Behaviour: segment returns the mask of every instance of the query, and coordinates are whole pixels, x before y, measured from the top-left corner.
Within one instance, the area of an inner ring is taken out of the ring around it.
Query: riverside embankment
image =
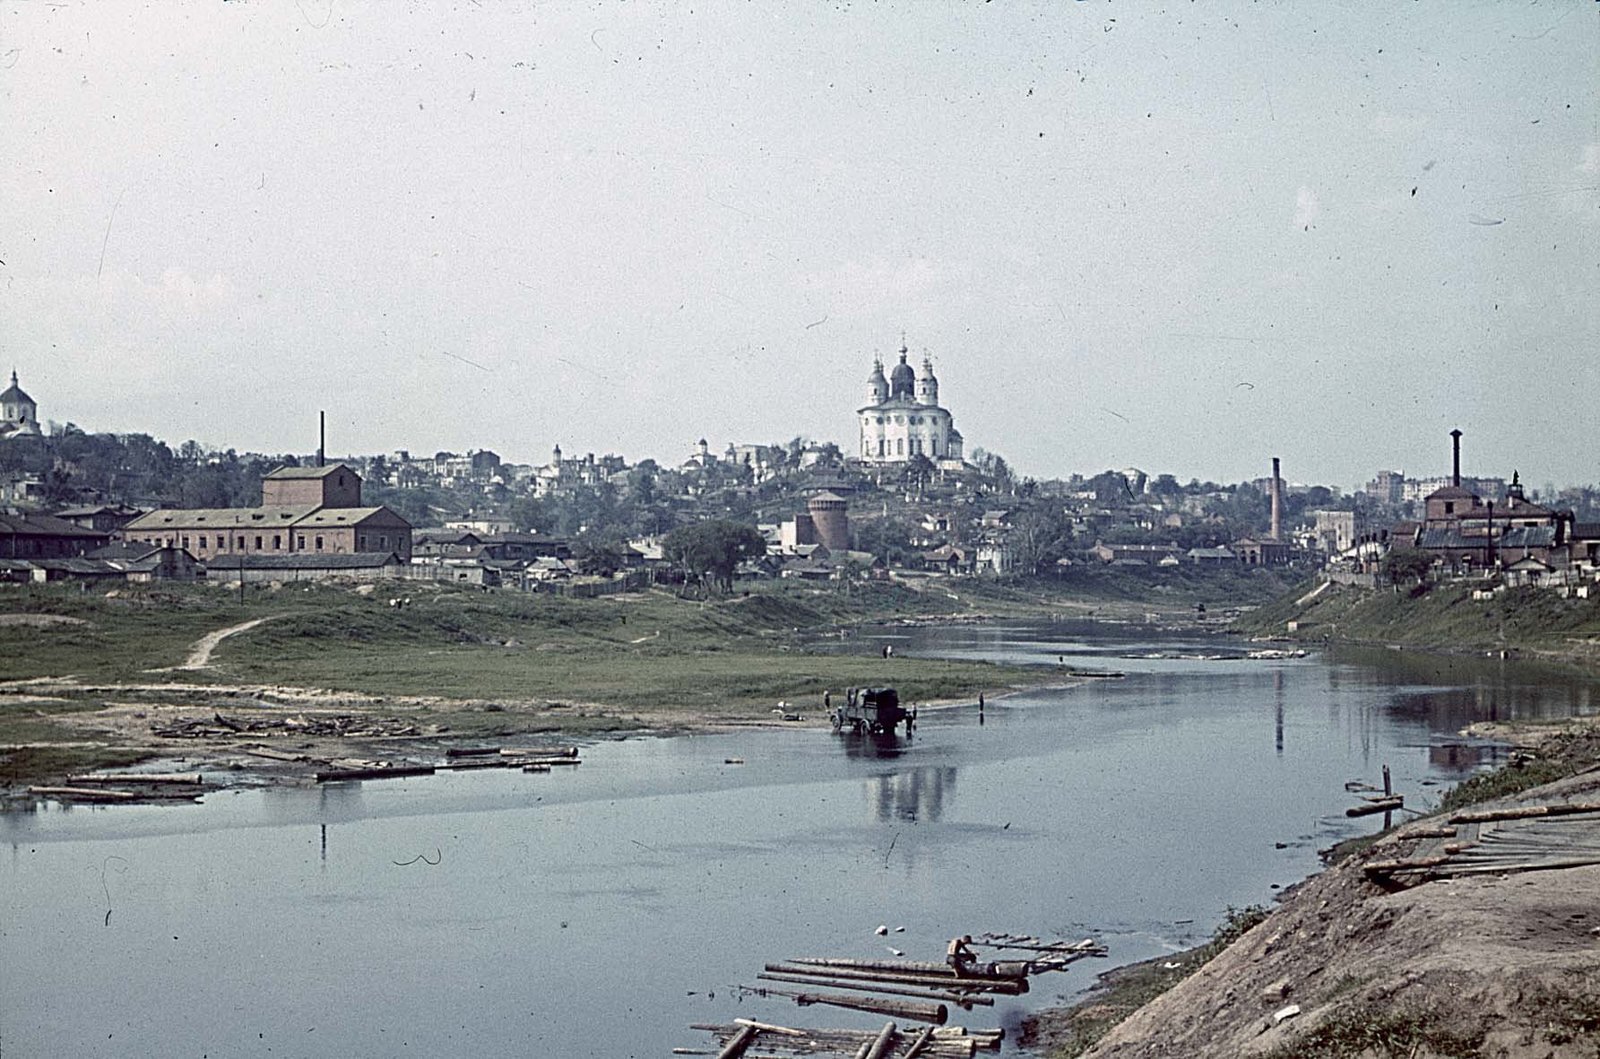
[[[1408,799],[1429,800],[1496,750],[1452,734],[1493,697],[1502,716],[1547,709],[1552,688],[1476,658],[1429,679],[1387,668],[1395,656],[1249,659],[1249,645],[1215,634],[1170,632],[1137,617],[1090,621],[875,626],[849,647],[872,659],[986,661],[1050,673],[1066,668],[1116,670],[1124,677],[1037,688],[927,715],[913,739],[883,743],[797,729],[585,741],[582,766],[536,775],[495,771],[209,794],[200,805],[64,809],[48,805],[0,816],[8,857],[0,857],[1,1009],[8,1012],[5,1043],[22,1054],[106,1055],[200,1053],[391,1055],[399,1051],[580,1056],[656,1055],[704,1042],[689,1024],[742,1018],[876,1027],[870,1016],[797,1009],[790,1000],[737,995],[766,960],[804,955],[885,956],[885,944],[937,961],[952,934],[997,930],[1101,939],[1110,959],[1077,965],[973,1024],[1017,1029],[1023,1017],[1082,989],[1101,966],[1175,953],[1208,936],[1229,908],[1257,904],[1316,869],[1319,849],[1379,826],[1344,816],[1350,781],[1376,782],[1385,762]],[[370,990],[372,968],[385,969],[381,996]]]
[[[1418,678],[1463,668],[1527,672],[1582,717],[1573,720],[1553,701],[1551,712],[1518,710],[1491,682],[1477,681],[1481,719],[1459,718],[1465,737],[1496,739],[1514,750],[1505,766],[1468,778],[1444,800],[1442,811],[1396,828],[1374,842],[1342,846],[1336,864],[1291,890],[1279,906],[1232,917],[1212,944],[1114,972],[1086,1001],[1039,1019],[1032,1032],[1039,1048],[1056,1057],[1254,1055],[1275,1058],[1500,1056],[1519,1059],[1594,1056],[1600,1039],[1600,869],[1600,813],[1583,813],[1521,827],[1517,815],[1527,807],[1594,804],[1600,794],[1600,729],[1591,716],[1600,702],[1576,672],[1596,670],[1597,602],[1528,588],[1483,596],[1481,586],[1447,585],[1423,589],[1368,591],[1335,586],[1313,594],[1308,586],[1246,617],[1242,630],[1312,643],[1373,644]],[[1506,823],[1481,825],[1451,821],[1453,813],[1515,809]],[[1396,862],[1423,865],[1394,874],[1373,867]],[[1550,663],[1542,670],[1507,661],[1521,658]],[[1364,648],[1344,646],[1333,653],[1359,657]]]

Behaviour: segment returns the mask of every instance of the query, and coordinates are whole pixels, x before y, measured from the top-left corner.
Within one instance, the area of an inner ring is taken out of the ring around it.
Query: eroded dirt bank
[[[1296,888],[1267,918],[1177,985],[1133,1013],[1086,1052],[1065,1044],[1082,1022],[1105,1015],[1106,994],[1039,1022],[1035,1046],[1047,1054],[1123,1059],[1139,1057],[1268,1056],[1277,1059],[1333,1057],[1497,1057],[1501,1059],[1559,1059],[1600,1056],[1600,863],[1600,811],[1473,823],[1463,815],[1508,808],[1600,803],[1600,772],[1591,764],[1566,779],[1450,813],[1443,813],[1399,828]],[[1431,868],[1381,872],[1374,864],[1443,860]],[[1590,722],[1585,740],[1600,740],[1600,729]]]

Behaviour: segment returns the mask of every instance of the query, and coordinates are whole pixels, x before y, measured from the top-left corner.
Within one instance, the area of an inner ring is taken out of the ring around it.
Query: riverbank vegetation
[[[1335,641],[1407,646],[1436,650],[1510,654],[1564,661],[1600,670],[1600,595],[1590,598],[1563,598],[1554,591],[1529,587],[1508,588],[1485,598],[1475,598],[1483,583],[1466,582],[1379,589],[1332,585],[1310,598],[1318,583],[1309,579],[1279,598],[1243,616],[1236,626],[1241,632],[1314,642]]]

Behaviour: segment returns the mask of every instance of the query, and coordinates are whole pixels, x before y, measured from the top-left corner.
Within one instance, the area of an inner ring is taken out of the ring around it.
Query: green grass
[[[1487,652],[1507,651],[1560,658],[1591,667],[1600,665],[1600,636],[1600,598],[1563,599],[1547,589],[1513,588],[1484,601],[1471,598],[1479,583],[1457,583],[1418,588],[1367,590],[1335,585],[1303,608],[1295,602],[1316,586],[1310,579],[1270,604],[1251,613],[1237,624],[1240,631],[1261,635],[1290,636],[1301,639],[1395,644],[1440,650]],[[1290,620],[1299,623],[1294,634],[1286,629]]]
[[[865,622],[962,613],[1037,613],[1047,605],[1038,591],[982,583],[962,598],[888,583],[840,588],[777,584],[713,601],[685,600],[665,591],[589,600],[397,582],[362,593],[329,584],[250,588],[241,603],[235,592],[202,585],[85,592],[74,586],[0,587],[0,614],[56,615],[75,622],[46,625],[0,624],[0,681],[72,677],[79,685],[112,685],[114,693],[52,688],[44,701],[0,700],[0,744],[16,747],[0,760],[0,778],[12,783],[99,764],[127,764],[123,748],[63,745],[93,742],[97,733],[64,723],[63,714],[99,710],[107,699],[229,707],[222,685],[284,685],[441,701],[405,707],[414,720],[470,737],[556,732],[571,735],[689,723],[698,718],[765,717],[782,700],[795,712],[820,716],[823,691],[892,682],[910,703],[962,698],[1061,678],[1053,667],[1023,667],[839,653],[830,632]],[[270,620],[221,641],[203,670],[171,672],[204,634],[257,618]],[[174,683],[220,687],[215,701],[200,692],[140,692],[129,685]]]

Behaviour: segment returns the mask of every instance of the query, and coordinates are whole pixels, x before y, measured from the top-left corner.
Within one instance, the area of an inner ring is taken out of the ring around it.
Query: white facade
[[[904,463],[919,455],[937,463],[950,462],[958,466],[963,460],[963,438],[955,428],[951,413],[938,405],[938,383],[929,360],[924,358],[920,379],[907,361],[908,350],[902,345],[899,361],[888,378],[884,375],[881,361],[876,361],[868,381],[868,403],[858,410],[859,430],[859,456],[863,462],[875,464]]]

